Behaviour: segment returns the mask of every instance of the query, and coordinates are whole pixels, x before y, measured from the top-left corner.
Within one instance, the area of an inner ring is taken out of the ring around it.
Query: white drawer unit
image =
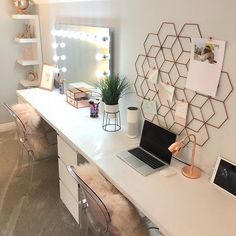
[[[79,222],[79,205],[78,203],[71,193],[64,184],[61,180],[59,181],[60,185],[60,195],[61,199],[74,218],[77,222],[78,224]]]
[[[58,135],[57,137],[58,149],[58,157],[59,155],[58,164],[59,169],[60,187],[60,195],[61,199],[68,209],[77,222],[79,223],[79,217],[78,206],[79,196],[78,198],[79,192],[78,185],[73,178],[69,173],[66,167],[68,165],[78,166],[77,165],[77,161],[78,153],[73,149]]]
[[[76,200],[78,201],[78,185],[74,179],[72,178],[67,169],[65,164],[60,160],[62,159],[58,159],[59,173],[59,177],[60,179],[67,188],[71,193]]]
[[[71,165],[76,166],[78,165],[77,160],[78,153],[73,149],[58,135],[57,137],[58,147],[58,155],[62,161],[63,161],[65,165]]]

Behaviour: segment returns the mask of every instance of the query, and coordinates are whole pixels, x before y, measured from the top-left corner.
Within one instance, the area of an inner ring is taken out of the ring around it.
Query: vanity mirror
[[[56,73],[60,74],[60,79],[65,79],[66,83],[87,82],[85,83],[94,84],[97,79],[110,74],[113,70],[112,41],[112,33],[109,28],[97,27],[92,27],[75,25],[61,24],[56,24],[55,29],[51,30],[54,37],[54,41],[52,45],[54,51],[53,60],[56,66]]]

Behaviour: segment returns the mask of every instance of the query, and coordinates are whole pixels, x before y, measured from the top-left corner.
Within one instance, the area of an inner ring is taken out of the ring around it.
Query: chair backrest
[[[4,108],[8,111],[12,118],[16,126],[17,130],[17,132],[19,140],[24,146],[27,150],[28,152],[32,150],[29,145],[27,138],[27,132],[26,128],[24,124],[18,115],[12,110],[10,106],[4,103],[3,104]]]
[[[81,201],[83,205],[83,207],[86,211],[87,216],[90,224],[95,228],[97,232],[101,233],[106,233],[108,230],[109,225],[111,221],[111,219],[108,211],[105,205],[98,195],[80,178],[76,170],[73,166],[67,166],[67,168],[72,177],[74,178],[79,185],[82,191],[84,199],[80,199],[80,203]]]

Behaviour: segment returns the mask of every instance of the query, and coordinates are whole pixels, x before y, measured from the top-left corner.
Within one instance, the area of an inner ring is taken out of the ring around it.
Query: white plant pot
[[[104,108],[105,112],[112,113],[117,113],[119,110],[119,104],[114,105],[110,105],[104,104],[105,105]]]

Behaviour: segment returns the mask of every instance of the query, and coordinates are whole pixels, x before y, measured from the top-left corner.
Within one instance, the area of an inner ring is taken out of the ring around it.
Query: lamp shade
[[[182,172],[183,175],[189,178],[195,179],[200,177],[201,175],[201,170],[197,167],[194,164],[195,155],[196,141],[196,137],[194,134],[190,134],[183,138],[183,139],[172,144],[168,148],[170,152],[174,155],[178,154],[185,146],[184,143],[185,139],[189,138],[189,140],[192,136],[193,140],[192,156],[191,163],[191,164],[192,165],[183,167]]]

